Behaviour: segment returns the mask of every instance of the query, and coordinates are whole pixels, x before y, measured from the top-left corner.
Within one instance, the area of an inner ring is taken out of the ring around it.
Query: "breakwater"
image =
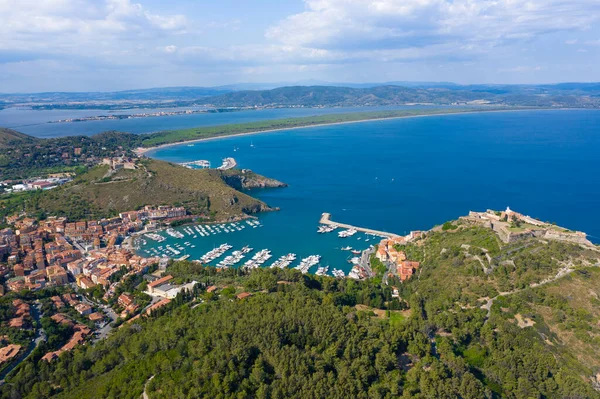
[[[323,213],[320,220],[320,223],[326,225],[330,225],[358,231],[379,236],[392,238],[400,236],[397,234],[366,228],[351,225],[342,223],[335,222],[331,220],[331,213]]]

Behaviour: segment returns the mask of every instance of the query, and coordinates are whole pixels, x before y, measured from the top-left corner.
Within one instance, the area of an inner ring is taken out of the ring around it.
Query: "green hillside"
[[[595,377],[600,371],[598,360],[600,261],[598,248],[530,238],[511,244],[502,244],[491,230],[466,226],[457,221],[447,230],[437,229],[414,243],[400,248],[412,259],[422,261],[417,275],[403,284],[393,278],[388,286],[375,279],[362,282],[306,275],[293,270],[267,269],[247,273],[232,268],[222,272],[187,261],[174,262],[167,270],[178,281],[195,280],[220,287],[217,294],[200,289],[181,297],[149,318],[127,324],[106,340],[74,350],[52,364],[37,360],[43,352],[21,365],[0,391],[4,397],[45,398],[139,398],[145,390],[149,398],[241,398],[395,398],[600,398]],[[244,291],[254,293],[249,299],[235,300],[235,294]],[[401,302],[390,296],[394,285],[399,288]],[[403,302],[411,308],[407,311],[399,311]]]
[[[267,205],[233,188],[225,183],[222,172],[215,170],[193,170],[158,160],[144,160],[139,162],[136,170],[121,170],[113,174],[108,173],[108,166],[98,166],[77,177],[73,182],[49,191],[22,194],[4,199],[4,206],[10,203],[11,209],[17,209],[22,204],[33,214],[41,214],[66,216],[73,220],[84,219],[94,219],[111,216],[123,211],[137,209],[145,205],[181,205],[194,214],[203,214],[220,219],[224,219],[246,213],[252,213],[271,210]],[[14,203],[21,197],[21,202]]]
[[[0,127],[0,149],[6,148],[17,145],[26,144],[30,144],[36,142],[38,139],[16,131],[9,129]]]

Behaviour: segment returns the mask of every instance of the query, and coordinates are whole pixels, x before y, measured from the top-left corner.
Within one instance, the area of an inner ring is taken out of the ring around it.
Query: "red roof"
[[[170,275],[167,276],[163,277],[148,284],[148,287],[153,288],[161,285],[174,278]]]
[[[237,299],[242,299],[252,296],[252,294],[247,292],[242,292],[244,293],[241,293],[237,295]]]

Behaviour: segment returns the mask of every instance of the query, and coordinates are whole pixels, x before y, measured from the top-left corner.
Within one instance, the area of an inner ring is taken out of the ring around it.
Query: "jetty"
[[[194,161],[179,163],[179,165],[192,169],[199,169],[197,168],[207,169],[211,168],[211,163],[207,160],[198,160]],[[231,157],[222,159],[222,165],[215,169],[222,170],[226,170],[234,168],[238,165],[235,159]]]
[[[397,234],[365,228],[342,223],[335,222],[331,220],[331,213],[323,213],[319,222],[324,225],[328,225],[340,227],[348,229],[351,229],[369,234],[385,237],[392,238],[399,237],[399,235]]]
[[[237,166],[237,164],[234,158],[230,157],[226,158],[225,158],[222,160],[223,162],[221,166],[216,169],[222,170],[226,170],[231,169]]]

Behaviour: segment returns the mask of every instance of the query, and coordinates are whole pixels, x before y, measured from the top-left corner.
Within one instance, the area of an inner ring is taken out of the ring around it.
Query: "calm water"
[[[26,134],[44,138],[78,135],[92,135],[101,132],[115,130],[139,134],[158,131],[189,128],[203,126],[250,122],[263,120],[320,115],[326,114],[413,108],[416,107],[370,107],[368,108],[297,108],[269,109],[223,113],[215,113],[139,118],[119,120],[90,121],[70,123],[56,123],[50,124],[46,122],[72,118],[77,118],[113,114],[134,114],[157,111],[152,109],[142,110],[118,110],[114,111],[100,110],[37,110],[10,108],[0,111],[0,127],[11,128]],[[172,110],[199,109],[191,107],[186,107]],[[170,109],[159,109],[164,112]]]
[[[222,157],[234,156],[240,166],[288,183],[288,188],[257,191],[252,194],[273,206],[280,206],[282,211],[259,216],[264,227],[193,240],[197,248],[187,250],[195,259],[223,241],[238,247],[248,244],[257,249],[270,248],[276,257],[293,251],[302,256],[321,253],[324,264],[348,270],[348,253],[338,248],[348,245],[362,250],[375,240],[366,243],[363,235],[340,240],[335,233],[324,235],[315,233],[322,212],[330,212],[335,221],[403,234],[411,230],[426,229],[474,210],[510,208],[570,228],[587,232],[592,240],[600,242],[600,111],[535,111],[441,116],[360,123],[302,129],[233,138],[162,148],[150,156],[174,162],[208,159],[217,164]]]

